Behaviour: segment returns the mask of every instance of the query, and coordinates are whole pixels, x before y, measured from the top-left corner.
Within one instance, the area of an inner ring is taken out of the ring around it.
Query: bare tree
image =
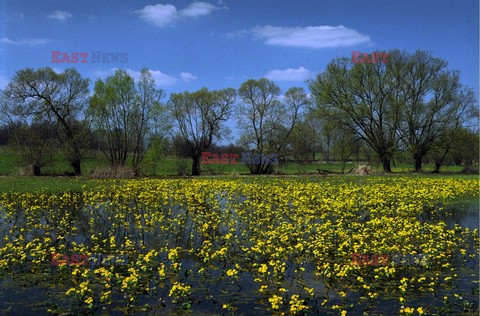
[[[451,72],[446,69],[447,63],[442,59],[432,57],[430,53],[419,51],[412,55],[396,51],[391,54],[397,54],[403,62],[399,72],[404,81],[401,87],[402,103],[402,119],[399,130],[399,135],[402,141],[412,154],[416,172],[422,172],[422,160],[432,148],[437,140],[443,138],[442,134],[453,131],[461,127],[475,103],[474,93],[470,89],[464,88],[460,82],[458,72]]]
[[[258,80],[249,79],[240,86],[239,93],[243,102],[238,106],[237,116],[238,122],[243,131],[240,140],[241,144],[258,155],[277,153],[281,153],[287,143],[292,132],[299,120],[301,111],[304,106],[308,105],[308,98],[302,88],[291,88],[285,93],[283,103],[279,98],[281,90],[273,81],[263,78]],[[259,163],[253,162],[247,162],[247,165],[252,174],[271,173],[273,170],[272,160],[264,160]]]
[[[31,173],[36,176],[42,175],[41,168],[53,162],[55,150],[59,145],[57,136],[56,125],[47,121],[41,121],[37,119],[33,121],[22,115],[15,114],[11,100],[1,97],[0,120],[8,129],[10,136],[7,145],[11,146],[21,153],[22,158],[26,164],[31,169]],[[0,90],[0,97],[2,95]]]
[[[89,79],[84,79],[74,68],[66,69],[63,73],[57,74],[51,68],[47,67],[36,71],[30,68],[17,71],[12,80],[8,85],[4,96],[16,104],[11,108],[15,115],[19,115],[32,121],[48,121],[55,120],[64,135],[68,146],[67,157],[76,175],[81,174],[81,162],[84,157],[84,153],[79,141],[81,136],[75,133],[74,124],[76,117],[84,108],[88,92]]]
[[[201,159],[201,152],[206,151],[212,144],[213,140],[219,140],[229,132],[223,124],[228,118],[231,113],[233,103],[235,102],[236,94],[235,90],[230,88],[208,92],[208,88],[203,88],[193,93],[187,92],[175,94],[171,94],[169,104],[172,114],[175,119],[178,131],[184,141],[186,153],[193,160],[192,169],[192,175],[200,175],[201,171],[200,165]]]
[[[316,161],[316,153],[323,151],[321,144],[322,136],[321,138],[322,123],[314,111],[309,111],[301,116],[304,118],[299,121],[296,128],[292,132],[292,136],[290,141],[294,157],[298,160],[309,160]]]
[[[327,161],[334,160],[333,148],[334,146],[335,131],[339,126],[339,124],[334,121],[330,120],[324,118],[323,120],[322,118],[322,126],[320,130],[320,134],[322,139],[324,143],[324,159]]]

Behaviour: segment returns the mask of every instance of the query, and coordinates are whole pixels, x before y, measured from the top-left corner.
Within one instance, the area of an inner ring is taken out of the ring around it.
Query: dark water
[[[196,315],[217,313],[218,314],[227,313],[222,307],[222,302],[228,301],[237,307],[235,314],[256,315],[270,314],[266,307],[270,305],[267,301],[263,301],[258,292],[259,285],[253,281],[254,276],[248,273],[243,273],[237,284],[221,280],[220,269],[211,272],[211,280],[198,277],[189,280],[193,290],[192,295],[196,299],[191,302],[190,311],[183,311],[169,301],[167,292],[162,293],[166,303],[165,307],[160,305],[157,297],[146,297],[139,300],[138,305],[148,304],[157,308],[149,311],[149,314],[175,314],[192,313]],[[0,314],[23,315],[39,315],[48,314],[47,309],[70,311],[74,314],[81,313],[73,300],[65,296],[65,288],[50,287],[43,281],[50,280],[50,275],[27,275],[13,277],[7,276],[0,281]],[[451,205],[446,207],[443,213],[435,217],[431,217],[427,214],[423,214],[419,220],[437,222],[444,221],[451,230],[457,225],[466,228],[474,229],[479,227],[479,200],[460,200]],[[469,294],[462,298],[471,305],[465,307],[466,314],[475,314],[478,310],[478,282],[477,290],[471,281],[478,281],[478,257],[469,261],[466,268],[457,265],[458,278],[454,284]],[[399,299],[386,296],[378,300],[371,315],[388,315],[397,314],[400,307]],[[442,297],[447,294],[452,295],[447,290],[437,292],[438,300],[432,300],[432,296],[421,292],[413,299],[409,299],[409,306],[424,306],[442,304]],[[178,244],[198,243],[196,240],[188,240],[183,236],[162,236],[152,233],[148,233],[143,236],[147,244],[162,242],[163,238],[175,239]],[[305,271],[303,276],[306,286],[324,290],[325,286],[313,272],[313,267]],[[104,310],[97,310],[95,314],[123,315],[127,312],[116,308],[123,305],[119,302],[118,307],[116,303]],[[369,308],[364,304],[359,304],[348,309],[348,315],[361,315]],[[313,312],[325,315],[338,315],[330,310],[323,309],[318,302],[311,304]],[[183,268],[190,269],[195,269],[197,263],[194,258],[185,257],[182,261]],[[98,214],[99,219],[103,218],[105,222],[95,222],[100,227],[104,227],[105,233],[108,228],[108,222],[106,214]],[[341,304],[341,298],[332,293],[328,305]],[[76,242],[90,242],[88,234],[80,234],[76,236]],[[351,291],[347,297],[349,302],[358,300],[359,294]],[[7,232],[10,224],[3,223],[0,231]],[[36,235],[42,235],[42,231],[32,232],[32,238]],[[132,311],[128,313],[140,315],[146,312]],[[182,213],[183,209],[177,208],[175,212]],[[290,270],[290,274],[294,279],[295,273]]]
[[[447,207],[445,214],[442,219],[447,225],[447,227],[452,228],[457,224],[463,227],[472,229],[479,228],[479,215],[480,203],[478,199],[473,200],[460,200],[451,206]]]

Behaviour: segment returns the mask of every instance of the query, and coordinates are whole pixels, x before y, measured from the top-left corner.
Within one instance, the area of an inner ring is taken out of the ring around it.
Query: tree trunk
[[[81,175],[81,155],[79,147],[72,130],[68,124],[66,119],[59,114],[58,111],[53,110],[53,106],[51,106],[53,112],[57,117],[60,122],[64,128],[66,137],[67,137],[69,144],[72,148],[73,149],[74,157],[72,157],[71,165],[74,170],[75,175]]]
[[[81,175],[81,160],[77,158],[76,158],[71,161],[71,165],[74,170],[74,174],[77,175]]]
[[[443,164],[443,162],[449,151],[451,145],[451,141],[447,146],[442,156],[438,159],[436,159],[435,163],[435,167],[433,173],[439,173],[440,168]]]
[[[386,173],[390,173],[392,172],[391,167],[391,161],[390,157],[386,157],[382,159],[383,171]]]
[[[114,173],[114,177],[117,177],[117,174],[119,174],[125,166],[125,165],[121,160],[117,160],[113,162],[112,167]]]
[[[345,160],[344,160],[342,165],[342,169],[341,173],[344,174],[345,173],[345,169],[347,161]]]
[[[35,176],[40,176],[41,174],[41,167],[39,165],[35,164],[33,164],[32,167],[32,171]]]
[[[263,169],[263,172],[261,173],[266,174],[272,174],[274,170],[273,165],[271,164],[266,165]]]
[[[463,170],[461,171],[464,173],[468,173],[472,171],[473,161],[466,160],[468,161],[465,161]]]
[[[422,172],[422,157],[419,155],[414,155],[415,172],[420,173]]]
[[[197,156],[191,157],[193,158],[192,171],[192,176],[199,176],[201,172],[200,165],[200,155],[195,155]]]

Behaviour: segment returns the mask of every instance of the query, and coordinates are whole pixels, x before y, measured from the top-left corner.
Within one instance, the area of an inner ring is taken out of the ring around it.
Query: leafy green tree
[[[154,80],[151,74],[147,69],[143,69],[137,87],[136,101],[133,108],[131,129],[133,134],[134,139],[133,144],[132,163],[134,171],[138,175],[140,172],[145,154],[150,145],[155,144],[157,150],[161,148],[159,145],[165,134],[170,128],[171,124],[167,123],[168,115],[166,107],[161,104],[161,100],[165,95],[164,91],[156,88]]]
[[[342,58],[335,60],[329,64],[324,72],[318,75],[316,79],[310,83],[310,89],[321,116],[338,123],[349,130],[371,147],[377,154],[382,163],[384,172],[391,172],[391,161],[398,142],[397,132],[400,121],[400,105],[398,101],[398,89],[401,81],[395,74],[395,69],[399,63],[390,60],[386,63],[361,63],[351,64],[350,59]]]
[[[456,129],[462,125],[475,103],[473,92],[460,83],[458,73],[446,69],[447,63],[441,59],[432,57],[430,53],[420,51],[410,54],[395,49],[388,53],[389,58],[387,63],[362,63],[350,64],[348,58],[337,59],[328,65],[327,70],[309,85],[322,116],[340,123],[354,133],[375,151],[382,164],[385,172],[391,172],[391,160],[400,143],[412,154],[417,172],[422,171],[422,161],[441,134],[450,129]]]
[[[453,132],[452,136],[454,140],[452,143],[450,153],[453,160],[457,165],[462,164],[464,165],[464,172],[468,172],[472,170],[472,166],[476,163],[478,163],[479,157],[479,135],[467,128],[461,128]]]
[[[140,174],[141,164],[150,143],[151,131],[157,128],[158,116],[166,114],[160,101],[164,95],[163,91],[155,87],[155,83],[151,74],[147,69],[142,69],[139,81],[135,84],[134,79],[124,70],[117,70],[113,76],[109,76],[105,81],[99,79],[95,82],[94,93],[90,100],[88,111],[88,117],[92,127],[97,133],[102,151],[108,159],[112,168],[116,170],[125,166],[130,158],[136,175]]]

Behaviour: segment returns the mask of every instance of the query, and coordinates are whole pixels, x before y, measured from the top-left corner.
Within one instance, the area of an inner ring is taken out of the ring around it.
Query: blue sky
[[[93,80],[98,77],[104,78],[118,68],[125,68],[135,77],[143,66],[151,69],[159,87],[168,93],[195,90],[205,86],[211,89],[230,87],[237,88],[247,79],[267,77],[277,82],[284,91],[291,86],[307,87],[305,81],[324,69],[334,57],[351,57],[351,51],[371,52],[375,50],[401,49],[413,52],[417,49],[427,50],[447,61],[450,69],[460,70],[462,82],[472,87],[478,99],[479,49],[479,12],[478,1],[472,0],[372,1],[368,0],[358,1],[216,0],[201,2],[167,0],[163,2],[154,1],[50,0],[0,0],[0,89],[4,87],[16,70],[27,67],[53,67],[58,71],[73,66],[83,75]],[[128,53],[127,63],[91,63],[91,56],[85,64],[52,63],[52,51],[71,53],[76,52]]]

